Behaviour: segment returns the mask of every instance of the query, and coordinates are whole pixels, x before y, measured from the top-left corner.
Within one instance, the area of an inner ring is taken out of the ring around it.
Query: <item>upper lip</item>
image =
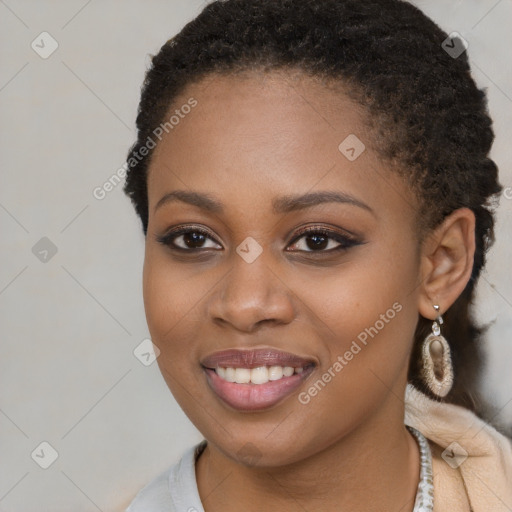
[[[201,360],[202,366],[213,369],[217,367],[248,368],[254,368],[264,366],[275,366],[304,367],[315,363],[313,359],[306,359],[295,354],[270,348],[260,348],[258,349],[232,349],[211,353]]]

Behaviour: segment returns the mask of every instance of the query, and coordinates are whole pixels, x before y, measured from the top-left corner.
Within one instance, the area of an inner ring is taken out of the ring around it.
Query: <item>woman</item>
[[[137,120],[138,138],[128,156],[127,192],[141,219],[145,236],[144,299],[149,331],[159,352],[158,365],[174,397],[206,439],[139,492],[127,511],[182,511],[280,510],[497,511],[512,509],[512,447],[509,439],[482,420],[484,406],[475,383],[480,367],[479,331],[470,316],[469,305],[493,235],[492,201],[500,191],[495,163],[488,157],[493,135],[485,97],[472,80],[463,40],[448,36],[411,4],[397,0],[231,0],[214,2],[159,50],[145,79]]]

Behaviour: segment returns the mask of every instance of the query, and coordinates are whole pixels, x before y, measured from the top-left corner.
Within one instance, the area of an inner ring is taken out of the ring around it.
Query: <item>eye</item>
[[[347,235],[319,226],[310,226],[301,230],[294,239],[292,246],[296,246],[299,252],[306,252],[327,253],[344,250],[361,243],[351,236]],[[302,239],[305,240],[301,243],[296,243]]]
[[[305,252],[328,253],[344,250],[361,243],[352,236],[334,231],[321,226],[308,226],[297,233],[292,243],[292,252]],[[189,252],[194,252],[199,249],[213,249],[218,250],[223,248],[215,240],[210,231],[198,226],[181,226],[161,236],[156,236],[157,242],[169,247],[173,250]],[[302,243],[298,243],[301,239],[305,239]]]
[[[209,249],[214,248],[218,244],[214,241],[213,237],[209,231],[203,228],[196,226],[182,226],[156,238],[157,242],[170,247],[171,249],[181,251],[193,251],[197,249]],[[205,245],[209,241],[215,243],[212,245]]]

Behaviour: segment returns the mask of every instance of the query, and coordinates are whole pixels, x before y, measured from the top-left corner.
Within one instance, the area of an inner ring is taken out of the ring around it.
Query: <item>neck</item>
[[[358,510],[368,512],[388,510],[412,511],[418,483],[420,461],[418,444],[403,423],[404,405],[392,393],[379,411],[356,429],[330,445],[326,449],[298,462],[278,467],[248,467],[229,458],[209,442],[196,464],[196,474],[199,492],[206,512],[250,510],[264,510],[279,506],[281,510],[322,510],[326,512],[344,510]]]

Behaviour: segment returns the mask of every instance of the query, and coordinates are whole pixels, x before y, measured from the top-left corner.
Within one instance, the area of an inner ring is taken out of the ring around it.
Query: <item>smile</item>
[[[224,380],[228,382],[235,382],[239,384],[247,384],[249,383],[259,385],[264,384],[270,381],[276,381],[281,379],[284,377],[291,377],[294,373],[301,374],[304,370],[303,366],[295,368],[290,366],[269,366],[271,367],[262,366],[253,369],[247,368],[217,367],[215,370],[217,375]]]
[[[206,357],[201,363],[205,372],[208,385],[219,399],[224,403],[239,411],[255,411],[270,408],[283,400],[297,390],[312,372],[316,365],[312,360],[302,358],[296,355],[271,349],[243,350],[232,349],[227,351],[219,352]]]

